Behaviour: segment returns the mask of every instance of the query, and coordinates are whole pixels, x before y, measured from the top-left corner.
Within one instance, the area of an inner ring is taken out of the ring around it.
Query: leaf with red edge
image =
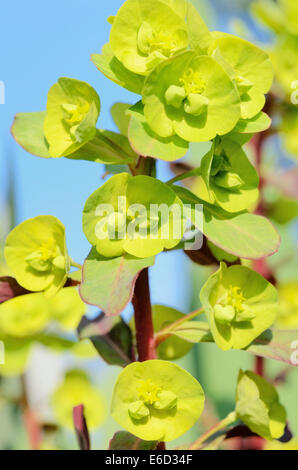
[[[79,405],[73,408],[73,420],[76,433],[80,450],[90,450],[90,439],[86,421],[84,414],[84,405]]]
[[[283,362],[293,366],[298,366],[298,364],[294,358],[296,349],[297,351],[298,330],[280,330],[273,328],[266,331],[251,343],[246,350],[258,356]]]
[[[157,446],[157,441],[144,441],[129,433],[125,431],[120,431],[115,433],[109,444],[109,450],[155,450]]]
[[[109,364],[124,367],[132,362],[132,334],[129,326],[123,321],[121,317],[108,317],[102,313],[94,319],[90,320],[84,316],[81,321],[78,327],[78,334],[81,339],[90,339],[100,356]]]
[[[8,276],[6,277],[0,277],[0,304],[13,298],[22,295],[30,293],[31,292],[25,289],[21,286],[18,283],[14,278]]]
[[[93,248],[84,263],[82,275],[82,283],[80,287],[80,294],[83,301],[88,304],[97,306],[108,315],[119,315],[132,299],[135,283],[139,272],[145,268],[153,265],[155,260],[153,257],[143,259],[137,258],[127,254],[123,256],[109,259],[105,258],[98,254],[95,248]]]

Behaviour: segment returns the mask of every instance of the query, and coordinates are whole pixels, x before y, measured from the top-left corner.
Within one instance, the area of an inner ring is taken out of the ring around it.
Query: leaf
[[[137,157],[130,147],[126,137],[111,131],[100,130],[97,128],[95,137],[81,148],[66,157],[67,158],[75,160],[84,160],[107,164],[123,164],[131,162]]]
[[[171,333],[186,341],[191,343],[214,342],[212,335],[210,331],[209,324],[205,322],[193,321],[188,321],[175,328]]]
[[[108,315],[119,315],[132,298],[134,287],[138,274],[141,270],[154,264],[154,257],[142,259],[127,255],[109,259],[103,257],[98,254],[95,248],[93,248],[85,261],[83,268],[83,281],[80,287],[80,294],[84,302],[88,304],[97,306]]]
[[[124,367],[132,362],[131,356],[132,348],[132,334],[130,328],[121,318],[108,317],[102,313],[94,319],[90,321],[87,317],[83,317],[78,327],[78,332],[80,339],[89,338],[100,355],[109,365],[117,365]]]
[[[101,54],[91,54],[91,60],[100,72],[108,78],[116,83],[132,92],[137,94],[141,94],[144,81],[144,77],[140,75],[134,73],[125,68],[124,66],[114,55],[109,44],[103,46]]]
[[[272,120],[270,118],[266,113],[262,112],[261,112],[257,114],[257,115],[250,119],[244,120],[246,119],[240,119],[236,126],[235,127],[232,132],[237,132],[247,134],[262,132],[268,129],[271,125]]]
[[[128,132],[129,119],[130,119],[126,112],[131,106],[131,104],[119,102],[117,102],[111,107],[110,111],[114,122],[119,130],[121,134],[127,136]]]
[[[171,186],[173,188],[184,204],[191,204],[193,208],[195,204],[203,205],[203,220],[204,224],[203,231],[206,238],[219,248],[237,257],[249,259],[259,259],[274,254],[278,250],[280,243],[280,238],[278,233],[272,224],[264,217],[242,212],[244,213],[231,214],[218,207],[204,201],[199,198],[185,188],[178,186]]]
[[[80,450],[90,450],[90,439],[88,430],[84,414],[84,405],[79,405],[73,408],[73,417],[74,425],[79,445]]]
[[[6,277],[0,277],[0,304],[13,298],[21,295],[28,294],[31,292],[25,289],[21,286],[18,283],[14,278],[8,276]]]
[[[293,347],[298,338],[298,330],[279,330],[275,328],[266,331],[256,339],[253,342],[253,343],[246,348],[246,351],[250,352],[258,356],[279,361],[284,362],[293,366],[298,366],[292,358],[295,353],[295,349]]]
[[[128,137],[131,145],[137,154],[144,156],[150,156],[157,159],[168,161],[174,161],[183,157],[188,151],[189,143],[177,136],[166,137],[164,138],[159,136],[150,128],[145,119],[143,110],[144,108],[141,102],[139,102],[129,110],[129,114],[131,115],[128,132]]]
[[[132,161],[137,157],[130,147],[126,137],[111,131],[105,131],[97,129],[94,138],[92,139],[72,154],[67,155],[67,159],[92,161],[97,163],[114,164],[124,164]],[[21,113],[16,115],[11,130],[13,136],[17,142],[28,152],[34,155],[44,158],[51,158],[48,149],[49,147],[44,135],[44,120],[47,112],[37,112],[35,113]]]
[[[117,431],[114,435],[109,444],[109,450],[155,450],[157,445],[157,441],[145,441],[138,438],[132,434],[128,432],[124,431]]]
[[[49,151],[49,146],[45,138],[43,129],[46,112],[19,113],[15,116],[14,121],[11,128],[11,132],[13,136],[17,142],[23,149],[32,154],[41,157],[46,158],[50,158]]]

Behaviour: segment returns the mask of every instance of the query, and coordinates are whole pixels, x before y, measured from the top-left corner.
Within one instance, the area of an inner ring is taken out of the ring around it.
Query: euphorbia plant
[[[210,31],[189,0],[127,0],[115,16],[108,18],[111,25],[110,42],[104,46],[102,54],[92,54],[92,61],[106,77],[141,96],[136,103],[114,105],[111,111],[120,133],[95,128],[101,107],[100,100],[95,90],[85,82],[63,77],[50,89],[45,112],[18,114],[11,130],[18,143],[35,155],[45,158],[64,157],[104,164],[110,177],[88,199],[83,210],[83,230],[91,246],[82,269],[69,257],[66,247],[64,225],[52,216],[40,216],[22,223],[8,235],[5,248],[6,262],[18,282],[22,296],[6,301],[1,308],[9,307],[7,316],[0,310],[0,328],[7,335],[24,336],[41,330],[49,317],[45,308],[41,317],[36,314],[35,303],[55,298],[70,285],[69,274],[71,266],[80,268],[75,277],[83,303],[98,306],[103,311],[94,320],[82,319],[78,327],[79,339],[90,338],[100,356],[109,364],[123,367],[113,390],[111,414],[127,433],[112,438],[111,448],[129,448],[139,438],[139,447],[165,449],[165,443],[181,436],[197,422],[204,408],[204,392],[198,380],[171,361],[185,355],[196,342],[214,342],[221,350],[241,349],[250,351],[256,355],[290,362],[290,338],[278,347],[279,330],[270,330],[279,312],[277,289],[272,281],[254,270],[258,262],[278,251],[280,239],[273,225],[256,210],[260,199],[258,171],[248,157],[243,145],[253,137],[257,139],[270,128],[271,120],[263,110],[273,79],[273,70],[268,54],[256,46],[235,36]],[[187,315],[166,307],[151,306],[148,272],[158,254],[174,250],[183,250],[195,261],[218,265],[216,272],[210,276],[200,293],[202,308]],[[272,385],[254,373],[240,371],[234,411],[190,445],[188,449],[202,449],[220,430],[224,440],[229,429],[240,420],[256,435],[268,440],[281,438],[286,424],[286,414]],[[64,413],[61,403],[76,407],[86,396],[86,419],[92,427],[101,417],[101,402],[93,417],[91,409],[96,407],[97,394],[82,374],[72,370],[54,396],[57,415],[69,426],[70,412]],[[210,142],[212,148],[189,169],[167,182],[158,180],[156,169],[160,160],[172,162],[184,157],[192,143]],[[13,331],[14,311],[23,301],[32,306],[23,330]],[[129,301],[134,305],[134,319],[129,325],[120,316]],[[75,408],[75,425],[78,433],[78,421],[83,408]],[[89,445],[85,426],[83,449]],[[197,321],[197,317],[204,312],[206,321]],[[187,182],[196,177],[197,187]],[[203,222],[197,215],[203,208]]]

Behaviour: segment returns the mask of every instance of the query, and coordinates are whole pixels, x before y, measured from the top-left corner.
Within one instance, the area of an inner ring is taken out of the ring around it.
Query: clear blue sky
[[[15,143],[9,133],[9,129],[16,113],[22,112],[45,110],[48,89],[62,76],[76,78],[90,83],[97,91],[101,98],[102,108],[98,126],[107,129],[115,129],[109,113],[110,106],[116,101],[127,101],[133,103],[137,100],[134,95],[106,79],[95,67],[90,60],[90,53],[99,53],[103,44],[108,41],[110,26],[106,20],[111,15],[116,13],[123,0],[112,0],[105,2],[98,0],[51,0],[51,2],[41,2],[37,0],[27,0],[23,2],[6,1],[1,7],[1,25],[0,78],[6,85],[6,104],[0,106],[0,188],[5,188],[5,159],[13,160],[16,174],[17,192],[17,222],[42,214],[53,214],[66,225],[69,250],[73,258],[81,262],[88,253],[89,245],[81,230],[81,214],[85,201],[92,192],[101,185],[102,166],[86,162],[74,162],[63,158],[46,160],[29,155]],[[152,293],[153,301],[187,309],[187,294],[182,299],[180,293],[184,291],[183,284],[187,282],[183,269],[185,265],[184,254],[172,254],[159,256],[152,274]],[[161,178],[168,177],[165,165],[160,171]]]

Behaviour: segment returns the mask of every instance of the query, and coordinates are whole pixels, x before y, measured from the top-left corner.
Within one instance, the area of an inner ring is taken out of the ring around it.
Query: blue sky
[[[39,111],[45,109],[48,89],[62,76],[76,78],[90,83],[100,95],[102,107],[98,128],[115,129],[109,113],[110,106],[116,101],[125,101],[134,103],[138,98],[105,78],[95,67],[90,60],[90,53],[99,53],[103,44],[108,41],[110,25],[105,19],[116,13],[124,0],[111,0],[107,2],[96,0],[69,0],[45,2],[34,0],[26,0],[26,2],[6,2],[1,8],[2,21],[0,35],[2,47],[0,54],[0,80],[5,83],[6,105],[0,105],[0,188],[5,188],[6,183],[5,164],[9,160],[15,168],[17,192],[17,222],[42,214],[51,214],[59,218],[66,226],[69,250],[73,258],[81,262],[88,253],[89,245],[81,229],[81,213],[85,202],[89,195],[102,184],[103,166],[86,162],[75,162],[65,159],[43,159],[29,155],[14,142],[9,132],[14,115],[19,112]],[[187,293],[180,297],[187,282],[185,271],[187,261],[181,253],[159,256],[151,277],[152,297],[153,302],[187,309]],[[170,177],[166,166],[161,163],[159,173],[162,178]]]

